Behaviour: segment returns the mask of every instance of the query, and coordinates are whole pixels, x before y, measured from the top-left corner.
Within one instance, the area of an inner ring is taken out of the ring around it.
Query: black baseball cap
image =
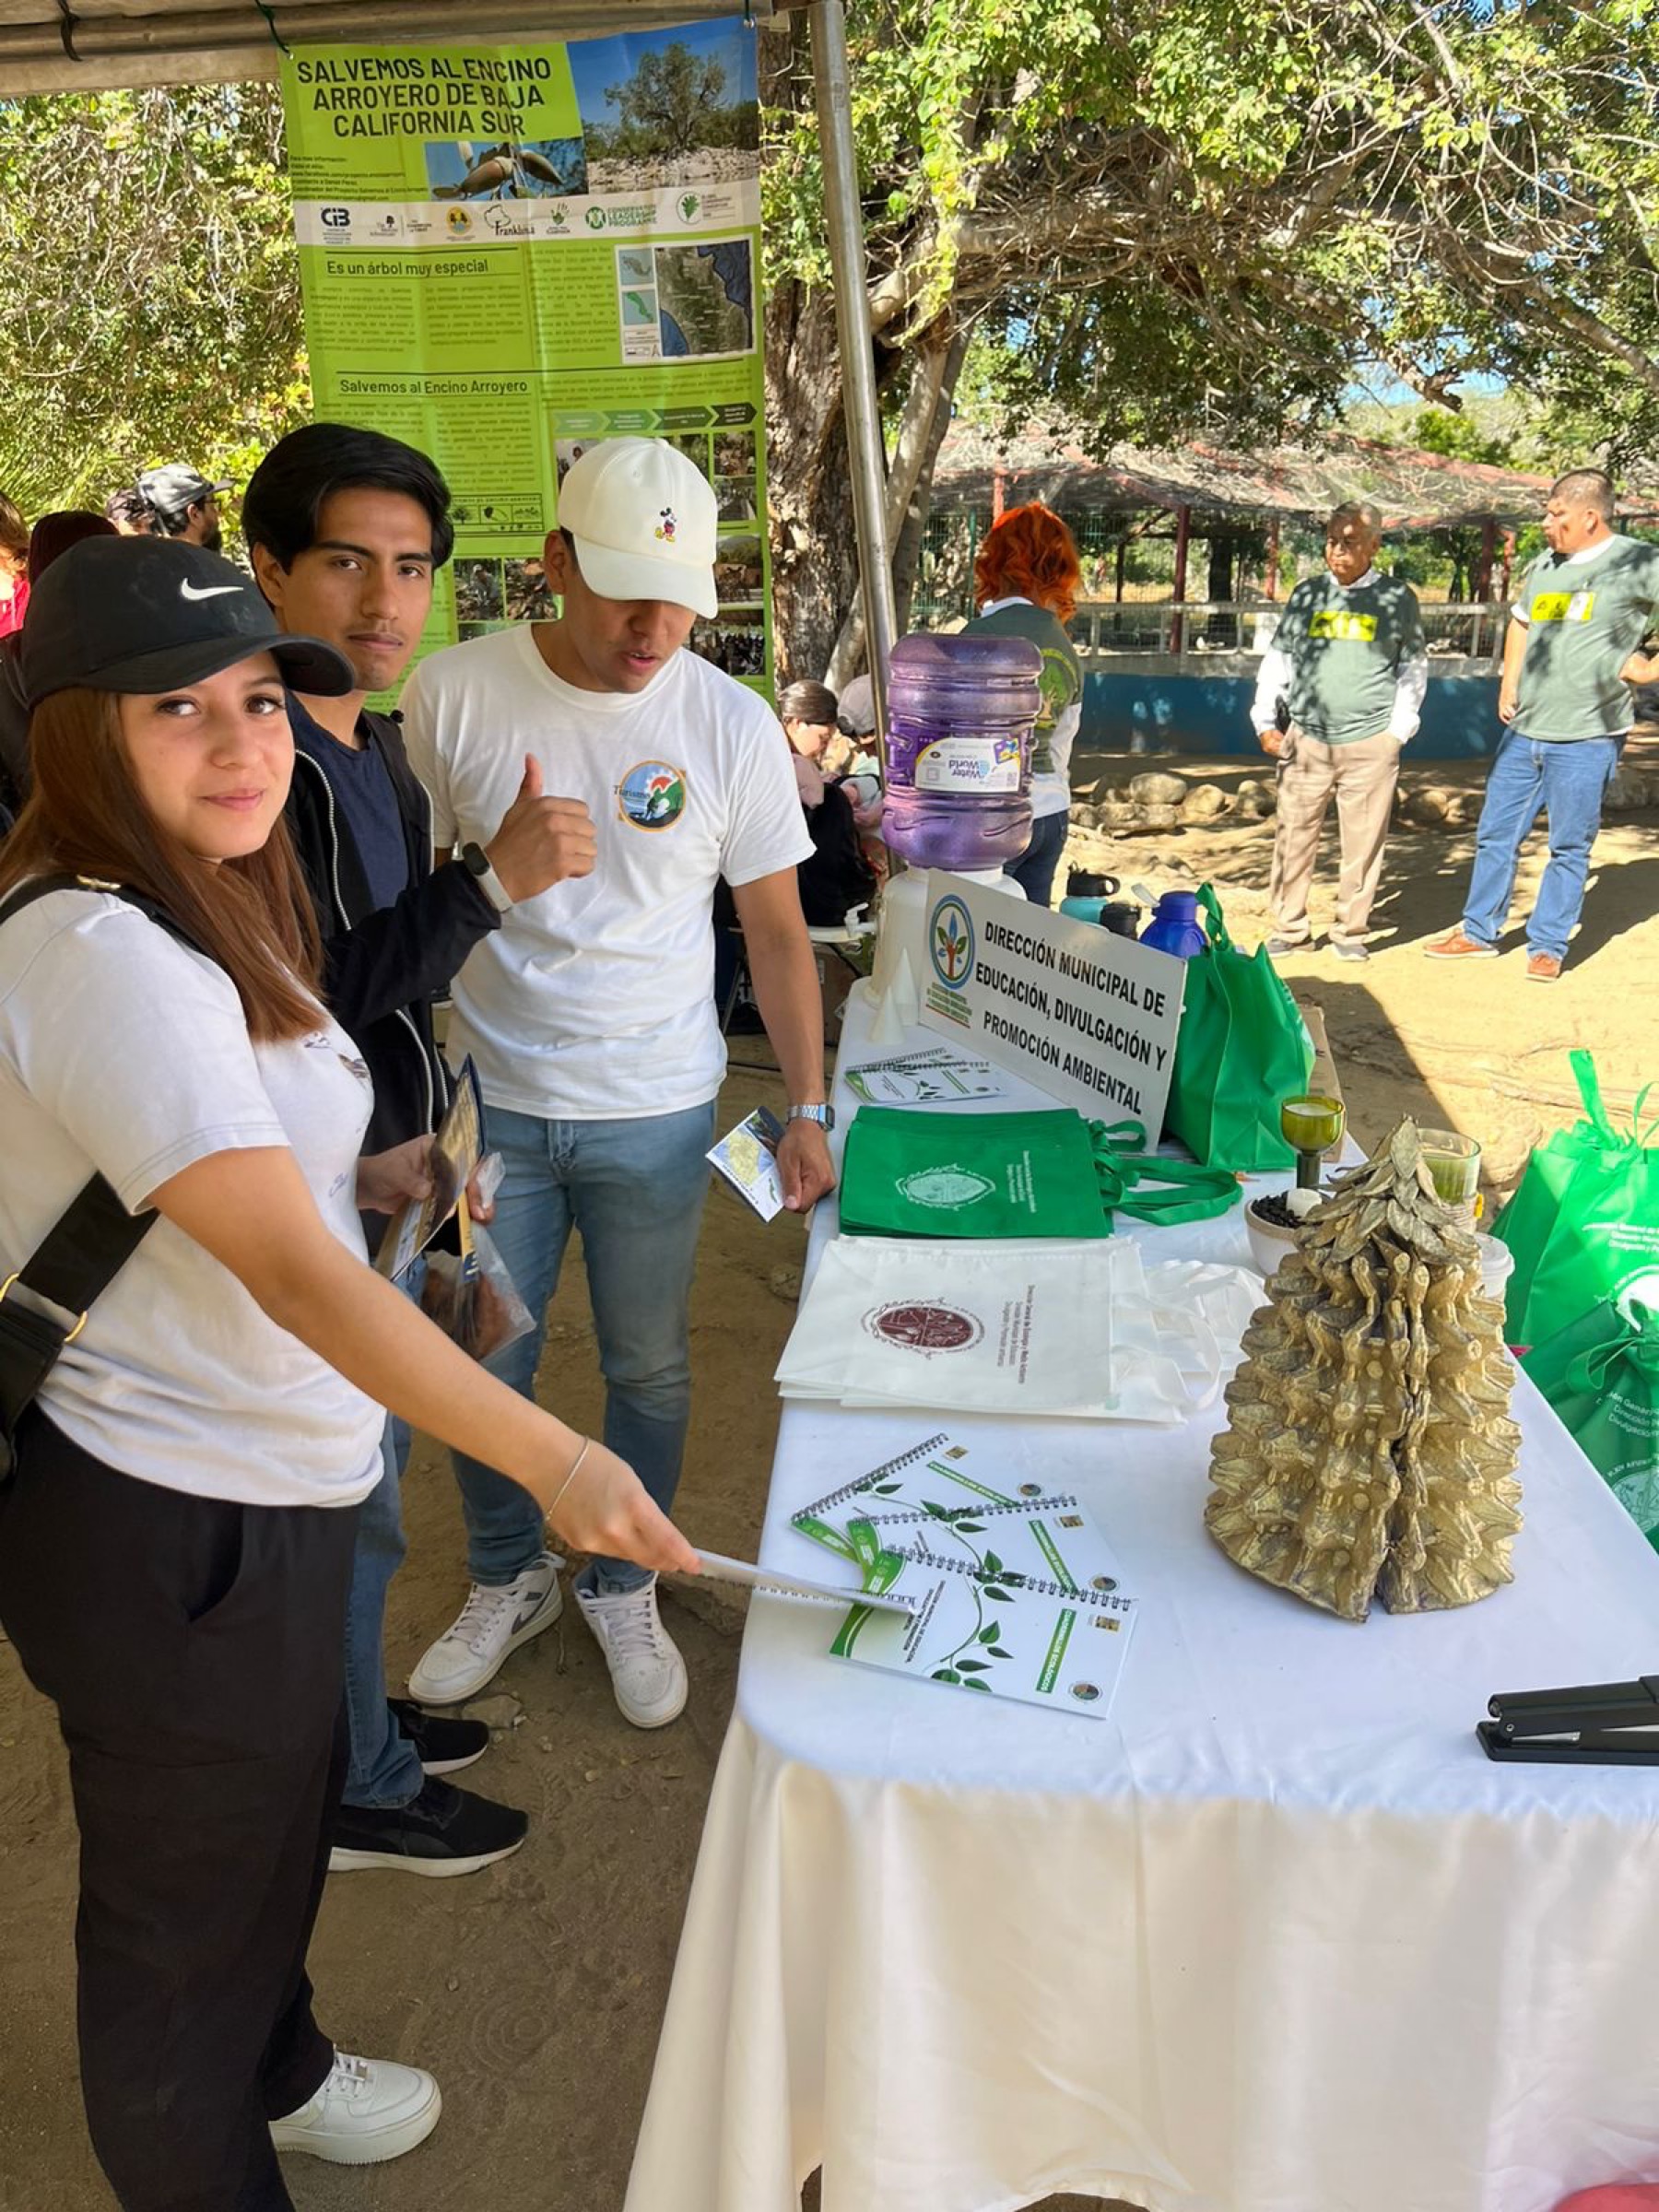
[[[25,701],[31,709],[50,694],[76,687],[147,695],[198,682],[263,651],[271,653],[289,687],[311,695],[338,696],[357,688],[357,677],[346,657],[319,639],[282,632],[250,575],[216,553],[175,539],[98,536],[73,545],[44,572],[30,595],[21,633],[20,667]]]

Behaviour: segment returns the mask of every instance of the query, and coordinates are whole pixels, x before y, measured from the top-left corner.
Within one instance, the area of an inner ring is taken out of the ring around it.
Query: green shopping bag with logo
[[[1659,1550],[1659,1312],[1633,1297],[1614,1303],[1603,1300],[1523,1359],[1521,1364],[1653,1547]]]
[[[1145,1153],[1145,1133],[1137,1122],[1086,1123],[1070,1109],[975,1114],[865,1106],[855,1115],[847,1133],[840,1195],[840,1223],[844,1233],[923,1238],[1099,1238],[1110,1234],[1113,1211],[1156,1225],[1169,1226],[1211,1218],[1240,1201],[1241,1188],[1232,1173]]]
[[[1521,1185],[1493,1224],[1492,1234],[1507,1244],[1516,1259],[1506,1294],[1506,1339],[1518,1346],[1541,1346],[1604,1304],[1618,1304],[1634,1294],[1640,1303],[1659,1311],[1659,1147],[1651,1144],[1659,1118],[1643,1120],[1648,1088],[1636,1098],[1629,1129],[1617,1128],[1604,1104],[1593,1056],[1580,1050],[1570,1057],[1586,1117],[1534,1150]]]
[[[840,1190],[840,1225],[844,1233],[920,1238],[1100,1238],[1111,1233],[1097,1188],[1095,1159],[1088,1125],[1071,1109],[973,1114],[864,1106],[848,1127]]]
[[[1190,958],[1164,1124],[1166,1134],[1180,1139],[1201,1166],[1235,1172],[1257,1172],[1294,1165],[1295,1154],[1279,1131],[1281,1100],[1307,1089],[1314,1051],[1292,996],[1263,947],[1247,956],[1231,942],[1214,888],[1205,883],[1197,894],[1209,941],[1207,951]]]

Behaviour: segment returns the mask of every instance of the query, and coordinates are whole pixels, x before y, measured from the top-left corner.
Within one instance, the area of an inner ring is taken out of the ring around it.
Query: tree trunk
[[[968,349],[965,331],[947,341],[914,349],[910,382],[889,465],[885,523],[891,554],[899,633],[902,634],[908,625],[923,538],[930,505],[933,471],[951,414],[954,393]],[[863,596],[856,592],[846,611],[823,680],[838,690],[866,665]]]
[[[1234,598],[1233,581],[1237,541],[1230,532],[1218,529],[1210,536],[1206,592],[1206,596],[1211,604],[1226,604]]]
[[[768,288],[763,329],[768,446],[767,495],[771,557],[771,591],[778,681],[818,679],[824,674],[845,609],[857,597],[858,577],[849,459],[841,409],[841,372],[832,292],[827,288],[810,291],[791,278]],[[814,96],[810,34],[804,11],[794,11],[774,20],[758,40],[760,97],[765,105],[794,112],[810,111]]]
[[[917,583],[924,540],[931,509],[932,488],[938,453],[952,417],[954,394],[966,356],[970,335],[964,328],[953,338],[945,363],[934,416],[913,485],[893,539],[894,582],[900,635],[908,629]]]
[[[820,677],[827,667],[846,610],[858,595],[858,573],[849,460],[841,408],[841,380],[832,297],[827,289],[810,293],[793,280],[776,288],[768,300],[765,322],[768,442],[768,496],[771,545],[774,634],[780,682]]]

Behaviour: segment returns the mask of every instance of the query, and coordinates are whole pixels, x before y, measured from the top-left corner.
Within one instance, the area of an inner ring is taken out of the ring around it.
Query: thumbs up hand
[[[487,850],[491,867],[514,903],[536,895],[560,881],[591,874],[596,859],[596,833],[588,809],[582,800],[544,795],[541,764],[527,754],[520,788]]]

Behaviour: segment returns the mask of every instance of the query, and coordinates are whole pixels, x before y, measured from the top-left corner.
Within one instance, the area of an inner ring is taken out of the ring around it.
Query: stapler
[[[1495,1760],[1616,1765],[1659,1765],[1659,1674],[1634,1680],[1495,1695],[1488,1701],[1490,1719],[1477,1724],[1477,1734],[1488,1757]]]

